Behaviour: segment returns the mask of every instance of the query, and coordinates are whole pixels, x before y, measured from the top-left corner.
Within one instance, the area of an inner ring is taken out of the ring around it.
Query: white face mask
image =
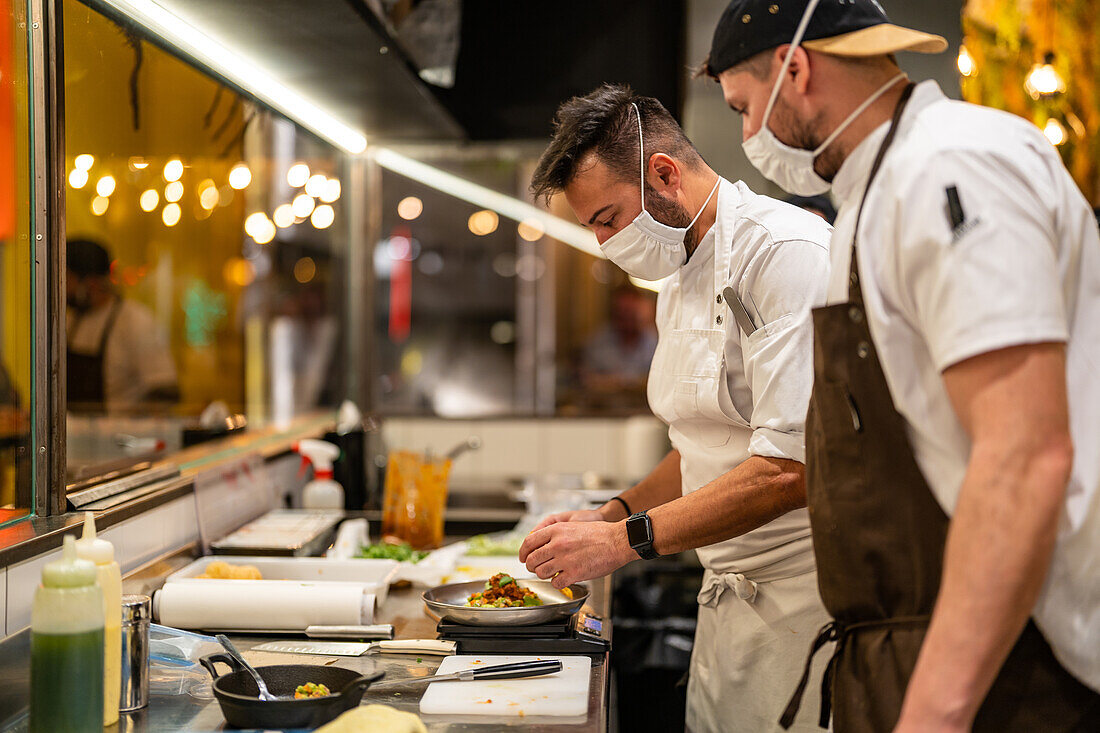
[[[813,196],[828,192],[832,185],[816,173],[813,163],[864,111],[900,80],[907,77],[902,72],[890,80],[866,100],[828,136],[826,140],[814,150],[794,148],[778,140],[768,126],[769,120],[793,55],[801,42],[817,2],[811,0],[799,25],[783,63],[766,107],[760,130],[742,144],[743,150],[750,161],[764,176],[792,194],[803,196]]]
[[[641,182],[642,210],[632,222],[600,245],[601,249],[606,256],[629,275],[642,280],[652,281],[659,280],[672,274],[687,261],[687,251],[684,241],[688,231],[695,225],[717,190],[721,179],[717,181],[709,196],[690,224],[684,228],[671,227],[656,221],[645,208],[645,180],[646,160],[642,143],[642,129],[639,111],[635,103],[634,107],[638,117],[639,139],[641,154]]]

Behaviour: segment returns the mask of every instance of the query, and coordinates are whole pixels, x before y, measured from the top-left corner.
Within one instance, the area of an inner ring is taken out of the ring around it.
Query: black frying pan
[[[296,687],[309,682],[326,685],[334,694],[325,697],[294,700],[265,701],[260,699],[256,681],[226,652],[204,656],[200,661],[213,677],[213,692],[229,725],[238,728],[278,729],[295,728],[315,728],[332,720],[344,712],[358,706],[365,691],[371,684],[385,675],[383,671],[364,676],[345,668],[314,665],[279,665],[259,667],[258,671],[272,694],[279,696],[293,696]],[[215,667],[220,661],[235,671],[219,676]]]

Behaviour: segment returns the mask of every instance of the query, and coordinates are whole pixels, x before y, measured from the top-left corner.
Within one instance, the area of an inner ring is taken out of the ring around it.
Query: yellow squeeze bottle
[[[104,707],[103,724],[108,727],[118,721],[121,677],[121,578],[119,565],[114,559],[114,550],[111,543],[96,536],[94,514],[90,511],[85,513],[83,537],[75,542],[78,557],[96,564],[97,582],[101,589],[104,601]]]

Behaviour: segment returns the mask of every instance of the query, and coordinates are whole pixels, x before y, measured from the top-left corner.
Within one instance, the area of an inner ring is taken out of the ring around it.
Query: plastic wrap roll
[[[375,597],[360,584],[327,582],[321,583],[296,583],[285,581],[251,581],[213,580],[208,582],[167,583],[154,597],[154,607],[159,623],[168,626],[191,629],[261,630],[303,630],[310,625],[356,625],[373,623]]]

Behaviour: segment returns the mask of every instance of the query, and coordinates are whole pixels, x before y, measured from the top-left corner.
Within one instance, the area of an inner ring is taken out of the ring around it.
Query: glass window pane
[[[0,6],[0,306],[3,310],[0,337],[0,524],[27,515],[33,507],[33,458],[30,450],[33,388],[33,288],[30,187],[32,181],[29,144],[28,58],[25,3],[6,3]]]
[[[68,469],[71,481],[179,449],[204,413],[212,425],[217,414],[247,414],[250,426],[287,422],[316,408],[337,405],[343,395],[344,281],[347,236],[343,155],[114,21],[73,0],[64,2],[67,210]]]

